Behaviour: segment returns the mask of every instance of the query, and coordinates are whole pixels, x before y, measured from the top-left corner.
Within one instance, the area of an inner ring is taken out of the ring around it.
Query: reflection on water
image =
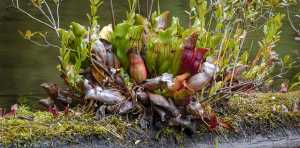
[[[56,70],[58,50],[50,48],[38,47],[25,40],[19,35],[18,30],[24,30],[29,29],[37,31],[46,32],[50,30],[34,22],[33,22],[23,15],[11,9],[7,9],[10,0],[1,0],[0,3],[0,69],[0,106],[7,106],[16,102],[19,95],[27,95],[40,96],[44,92],[40,89],[39,85],[44,82],[49,82],[62,83]],[[62,26],[67,27],[71,21],[81,22],[79,23],[86,25],[86,13],[89,11],[88,0],[64,0],[61,14]],[[284,25],[282,34],[284,37],[277,49],[280,54],[291,54],[296,56],[299,55],[299,44],[293,40],[294,34],[288,25],[286,20]],[[163,10],[170,10],[173,15],[180,16],[182,19],[182,24],[186,24],[187,20],[186,14],[184,12],[187,8],[188,3],[184,0],[162,0],[160,5]],[[127,0],[112,0],[114,1],[117,20],[120,20],[125,17],[125,12],[127,9]],[[105,1],[99,13],[102,26],[111,22],[111,18],[108,0]],[[140,10],[145,10],[145,3]],[[258,37],[252,36],[253,40]]]

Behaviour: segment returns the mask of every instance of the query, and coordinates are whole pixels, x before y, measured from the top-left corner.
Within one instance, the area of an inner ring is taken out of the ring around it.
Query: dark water
[[[62,83],[56,70],[58,49],[39,47],[25,40],[19,35],[18,30],[22,30],[23,31],[29,29],[37,31],[46,32],[50,30],[34,22],[24,15],[8,8],[10,0],[0,0],[0,107],[7,107],[12,104],[18,102],[32,102],[37,99],[43,94],[43,90],[38,86],[44,82],[49,82]],[[88,0],[64,0],[61,14],[62,26],[67,27],[72,20],[80,23],[86,25],[87,21],[86,14],[89,10]],[[283,37],[279,45],[276,49],[280,55],[290,54],[294,57],[298,57],[300,54],[300,42],[293,41],[295,34],[289,26],[286,20],[282,29],[282,35]],[[170,10],[173,15],[180,16],[184,25],[187,21],[186,15],[183,11],[187,9],[188,4],[186,0],[161,0],[161,8],[164,10]],[[115,5],[116,17],[119,20],[125,16],[127,8],[127,0],[113,0]],[[102,25],[107,24],[111,22],[111,18],[109,6],[109,2],[106,0],[99,13]],[[256,39],[262,37],[255,34],[249,37],[251,39]],[[300,70],[295,69],[290,73],[290,77],[300,71]],[[300,14],[300,10],[296,9],[290,14]],[[30,100],[19,96],[29,96]],[[141,10],[145,10],[145,4],[144,4]]]

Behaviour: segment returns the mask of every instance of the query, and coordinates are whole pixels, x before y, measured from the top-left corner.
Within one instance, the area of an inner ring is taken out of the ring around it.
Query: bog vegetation
[[[242,124],[255,123],[261,123],[258,129],[264,129],[270,124],[276,126],[279,121],[277,117],[283,118],[284,123],[296,123],[299,116],[299,98],[292,95],[282,102],[271,98],[275,96],[253,96],[259,92],[270,91],[269,87],[273,80],[278,74],[273,73],[275,67],[281,66],[286,70],[292,66],[290,57],[280,59],[273,49],[280,38],[280,30],[284,15],[275,12],[274,8],[288,5],[291,1],[241,1],[229,0],[225,1],[215,0],[189,0],[189,10],[186,11],[189,22],[189,26],[182,26],[178,17],[174,16],[168,11],[161,12],[158,0],[157,7],[152,3],[146,17],[138,13],[139,0],[128,0],[129,7],[125,20],[116,23],[114,17],[112,24],[103,27],[98,24],[100,20],[97,12],[103,2],[102,0],[90,0],[90,11],[87,15],[89,26],[84,26],[76,22],[71,22],[69,27],[61,28],[59,15],[61,0],[48,1],[44,0],[32,0],[32,6],[43,14],[44,19],[38,18],[22,8],[23,2],[12,0],[14,7],[36,21],[47,26],[54,31],[60,44],[56,45],[48,41],[46,33],[27,31],[21,33],[25,39],[41,46],[47,46],[59,49],[59,64],[57,68],[67,87],[63,88],[51,83],[41,84],[50,97],[39,102],[47,107],[53,118],[60,118],[62,111],[66,113],[73,112],[72,116],[78,116],[84,118],[83,114],[92,114],[99,121],[111,115],[126,116],[137,121],[140,128],[148,128],[154,126],[173,127],[194,132],[202,130],[204,126],[209,133],[220,129],[231,131],[240,128]],[[248,34],[261,28],[262,40],[258,42],[258,49],[253,49],[254,46],[244,46]],[[96,131],[103,132],[105,128],[95,126]],[[75,126],[72,131],[80,133]],[[111,4],[112,15],[114,13],[113,4]],[[281,92],[286,92],[284,85]],[[253,103],[259,106],[249,105]],[[238,117],[233,115],[239,113]]]

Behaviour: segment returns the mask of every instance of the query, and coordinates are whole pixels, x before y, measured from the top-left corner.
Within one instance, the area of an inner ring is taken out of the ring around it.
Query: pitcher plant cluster
[[[129,8],[125,19],[117,24],[113,18],[113,23],[103,27],[99,25],[98,9],[103,5],[103,0],[90,0],[90,12],[88,18],[89,26],[84,26],[76,22],[71,22],[70,26],[64,29],[60,25],[59,10],[62,0],[31,0],[33,7],[43,13],[44,19],[35,17],[22,8],[19,0],[12,0],[13,6],[36,21],[47,26],[56,32],[60,45],[54,45],[48,41],[45,33],[26,31],[23,35],[26,39],[37,43],[34,39],[35,35],[43,38],[42,43],[37,44],[59,48],[59,62],[58,69],[65,83],[68,87],[64,89],[59,87],[55,84],[42,84],[50,97],[46,100],[40,101],[53,112],[64,110],[71,104],[75,103],[82,112],[93,112],[99,120],[108,114],[128,115],[139,120],[142,127],[147,127],[154,123],[160,123],[164,125],[185,128],[195,131],[201,125],[206,125],[210,131],[220,127],[227,128],[231,126],[223,120],[214,109],[214,105],[226,101],[226,99],[234,94],[254,92],[260,89],[271,77],[271,73],[279,59],[273,49],[280,38],[280,31],[284,14],[274,13],[273,8],[286,5],[286,1],[252,1],[246,0],[242,1],[232,0],[223,1],[219,0],[189,0],[189,10],[185,11],[189,20],[188,26],[180,25],[180,18],[174,16],[168,11],[161,12],[159,2],[152,1],[149,8],[147,17],[136,12],[141,2],[137,0],[128,0]],[[258,49],[246,45],[248,34],[258,28],[262,28],[262,40],[258,42]],[[114,14],[113,6],[111,1],[112,14]],[[51,10],[49,3],[53,6]]]

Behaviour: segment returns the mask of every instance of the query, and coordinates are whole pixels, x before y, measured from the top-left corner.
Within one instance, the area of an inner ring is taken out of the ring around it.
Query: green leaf
[[[72,22],[71,25],[71,29],[75,36],[79,37],[79,38],[84,36],[85,34],[86,36],[87,31],[84,26],[83,26],[78,23],[74,22]]]
[[[127,49],[129,48],[129,40],[127,37],[127,35],[131,26],[128,22],[127,23],[126,21],[122,23],[117,25],[114,30],[111,37],[111,40],[113,47],[115,50],[117,58],[119,59],[122,65],[123,66],[127,69],[129,65],[129,61],[127,53]]]

